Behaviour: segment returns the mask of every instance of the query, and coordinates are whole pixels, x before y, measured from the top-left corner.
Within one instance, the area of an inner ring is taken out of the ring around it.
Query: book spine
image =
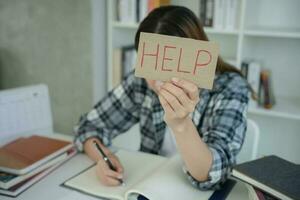
[[[228,13],[228,9],[227,11],[228,4],[228,0],[221,0],[222,2],[222,29],[227,29],[227,21],[228,15],[227,17]]]
[[[138,22],[139,10],[138,12],[137,0],[118,0],[117,3],[117,20],[124,23],[134,23]]]
[[[263,78],[262,76],[264,91],[264,108],[268,109],[272,108],[272,105],[270,99],[270,94],[269,79],[269,71],[265,70],[263,72]]]
[[[116,19],[117,21],[121,21],[121,11],[120,8],[121,10],[120,6],[121,2],[120,1],[122,0],[117,0],[116,3]]]
[[[113,50],[113,74],[112,83],[113,87],[115,87],[121,83],[122,75],[122,52],[121,48],[117,48]]]
[[[227,0],[227,12],[226,25],[226,29],[230,30],[234,30],[236,27],[237,11],[237,7],[238,3],[237,0]]]
[[[210,27],[214,26],[213,25],[214,8],[214,0],[206,0],[206,5],[205,20],[205,26]]]
[[[134,48],[134,46],[130,45],[131,46],[126,46],[122,47],[122,78],[124,78],[127,74],[133,70],[135,66],[136,56],[137,56],[136,52]]]
[[[220,0],[215,0],[214,5],[214,9],[213,24],[213,28],[217,29],[221,29],[222,27],[222,18],[223,14],[222,10],[223,12],[222,3],[224,1]]]
[[[159,1],[159,5],[157,6],[163,6],[170,5],[170,0],[157,0]]]
[[[135,2],[136,6],[135,8],[136,12],[136,22],[140,22],[141,21],[141,17],[140,14],[141,16],[140,9],[140,5],[141,1],[139,0],[135,0],[136,4]]]
[[[203,26],[207,26],[205,25],[206,11],[206,0],[200,0],[200,19]]]
[[[148,6],[147,4],[148,10],[147,12],[150,13],[155,7],[155,0],[148,0]]]
[[[137,4],[136,0],[129,0],[130,3],[129,8],[129,12],[128,10],[130,18],[129,22],[131,23],[135,23],[138,22],[137,13],[137,7],[136,2]]]
[[[259,90],[258,95],[258,105],[263,106],[264,104],[264,93],[263,78],[263,71],[261,71],[260,76]]]
[[[125,3],[126,5],[126,0],[118,0],[118,21],[123,22],[127,21],[126,20],[126,15],[125,10],[126,12],[125,5],[126,7]]]
[[[140,22],[147,16],[148,12],[148,0],[138,0],[139,2],[139,22]]]
[[[274,90],[273,86],[272,81],[271,71],[269,71],[268,81],[269,85],[269,91],[270,99],[270,103],[272,107],[274,106],[276,102],[275,97]]]
[[[256,61],[251,61],[253,62],[250,62],[248,69],[248,80],[253,89],[256,94],[258,94],[259,86],[259,80],[261,68],[260,63]]]
[[[244,61],[243,61],[241,65],[241,72],[245,78],[247,81],[248,79],[248,62]]]

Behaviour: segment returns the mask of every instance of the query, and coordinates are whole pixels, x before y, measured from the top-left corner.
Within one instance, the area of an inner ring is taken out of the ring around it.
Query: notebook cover
[[[13,141],[5,145],[0,148],[0,166],[13,169],[22,169],[27,167],[44,158],[61,149],[70,144],[70,142],[63,141],[55,139],[45,137],[41,136],[32,136],[27,138],[20,138]]]
[[[236,165],[233,169],[271,188],[293,199],[300,199],[300,166],[273,155],[272,156],[268,156],[252,161]],[[237,178],[239,178],[243,180],[242,176]]]

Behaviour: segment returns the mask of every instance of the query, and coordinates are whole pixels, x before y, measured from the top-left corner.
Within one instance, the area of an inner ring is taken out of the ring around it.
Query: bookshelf
[[[294,144],[294,141],[300,141],[300,89],[299,91],[300,81],[299,77],[300,71],[300,63],[298,58],[300,54],[300,24],[298,20],[300,17],[298,10],[300,7],[300,0],[238,0],[236,15],[237,19],[237,23],[235,29],[217,29],[205,26],[205,30],[208,35],[209,39],[219,42],[221,49],[220,55],[227,61],[239,67],[244,59],[251,58],[259,61],[263,68],[269,69],[271,73],[272,82],[276,99],[276,104],[272,109],[268,110],[258,107],[249,107],[248,116],[253,119],[259,124],[262,134],[266,134],[262,138],[269,136],[261,142],[259,151],[261,155],[273,153],[284,154],[281,150],[270,149],[267,145],[266,139],[274,137],[273,131],[285,133],[288,129],[287,138],[287,144],[282,144],[284,148],[288,148],[289,143]],[[112,67],[113,49],[126,45],[133,44],[135,32],[138,26],[138,23],[124,23],[116,21],[116,4],[117,0],[107,1],[107,45],[108,53],[108,90],[112,89]],[[191,0],[187,1],[171,0],[171,4],[185,6],[191,9],[196,15],[200,16],[200,0]],[[293,154],[286,154],[290,160],[300,162],[300,158]],[[272,139],[280,141],[280,136],[278,135]],[[294,149],[300,152],[300,144]],[[272,124],[272,119],[277,124]],[[271,125],[276,127],[269,128]]]

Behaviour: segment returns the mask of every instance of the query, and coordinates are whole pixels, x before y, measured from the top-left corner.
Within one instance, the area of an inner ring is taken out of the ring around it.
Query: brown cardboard
[[[162,35],[158,34],[141,32],[140,36],[137,59],[135,67],[135,75],[138,77],[142,77],[147,79],[167,81],[173,77],[177,77],[183,79],[193,82],[201,88],[212,89],[219,50],[219,47],[217,43],[179,37]]]

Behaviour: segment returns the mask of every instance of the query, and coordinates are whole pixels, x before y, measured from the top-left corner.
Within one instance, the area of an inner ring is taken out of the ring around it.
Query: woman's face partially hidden
[[[160,88],[163,83],[162,81],[157,80],[145,79],[149,87],[158,95]]]

